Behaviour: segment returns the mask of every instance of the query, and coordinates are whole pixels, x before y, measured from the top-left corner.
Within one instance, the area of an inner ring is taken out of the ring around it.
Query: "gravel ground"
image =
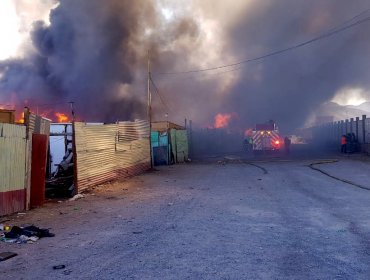
[[[19,216],[12,216],[10,223],[19,225],[34,224],[38,226],[50,228],[56,237],[40,239],[37,243],[20,245],[0,243],[0,251],[12,251],[18,253],[16,257],[0,263],[0,279],[370,279],[370,191],[355,187],[329,177],[308,167],[309,161],[285,161],[281,162],[259,162],[257,166],[241,163],[218,164],[214,163],[180,165],[161,168],[157,171],[133,178],[127,181],[108,184],[97,188],[80,200],[71,202],[53,203]],[[357,170],[357,164],[366,164],[351,161],[348,166]],[[53,270],[53,265],[66,265],[65,269]]]

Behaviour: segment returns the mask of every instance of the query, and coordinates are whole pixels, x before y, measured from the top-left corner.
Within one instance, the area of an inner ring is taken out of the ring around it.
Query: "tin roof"
[[[166,131],[168,129],[174,129],[181,130],[185,130],[185,127],[168,121],[159,121],[157,122],[152,122],[152,130],[155,131]]]

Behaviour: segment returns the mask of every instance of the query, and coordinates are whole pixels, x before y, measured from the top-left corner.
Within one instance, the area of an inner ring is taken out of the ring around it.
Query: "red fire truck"
[[[282,140],[280,136],[278,128],[275,122],[273,121],[269,121],[269,122],[262,124],[256,124],[255,128],[253,131],[252,137],[253,147],[253,151],[279,151],[282,146]]]

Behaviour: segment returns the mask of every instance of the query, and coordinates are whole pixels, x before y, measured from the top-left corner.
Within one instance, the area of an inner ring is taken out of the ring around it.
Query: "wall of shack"
[[[31,182],[32,160],[32,134],[40,134],[47,135],[49,138],[50,132],[50,126],[51,122],[50,120],[30,112],[26,110],[25,115],[26,134],[28,139],[27,144],[26,170],[26,209],[29,210],[31,206]],[[46,165],[45,168],[46,171]]]
[[[26,127],[21,125],[5,124],[0,123],[0,200],[0,216],[5,215],[24,210],[25,208],[27,182],[26,177],[27,142],[26,135]]]
[[[139,174],[150,168],[149,122],[138,120],[134,122],[120,122],[116,124],[89,124],[78,122],[74,123],[75,161],[76,165],[75,170],[76,182],[78,191],[80,192],[92,186],[113,180],[134,176]]]

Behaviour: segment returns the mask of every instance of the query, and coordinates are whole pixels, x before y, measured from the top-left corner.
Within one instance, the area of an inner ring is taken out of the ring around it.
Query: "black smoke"
[[[272,119],[276,120],[284,131],[288,131],[303,125],[307,117],[323,103],[331,99],[338,90],[345,87],[358,87],[368,89],[370,85],[370,74],[369,70],[370,56],[370,21],[363,24],[298,49],[248,65],[243,70],[239,81],[232,90],[232,94],[224,101],[230,110],[236,110],[240,115],[242,120],[247,121],[251,124]],[[282,1],[264,1],[264,5],[256,1],[253,9],[253,13],[249,13],[231,29],[229,39],[234,52],[240,57],[254,57],[291,46],[318,36],[335,26],[339,25],[360,12],[370,8],[368,1],[356,1],[355,4],[344,0],[334,1],[319,0],[309,1],[284,0]],[[370,16],[369,12],[360,18]]]
[[[55,110],[68,108],[67,102],[74,101],[79,119],[94,121],[112,121],[138,118],[146,117],[146,70],[147,50],[151,49],[153,57],[159,56],[160,48],[188,33],[193,34],[196,30],[196,25],[183,18],[179,19],[167,33],[171,38],[160,38],[154,35],[153,30],[157,29],[159,25],[156,8],[154,2],[142,0],[134,1],[108,0],[104,1],[96,0],[62,0],[57,7],[50,11],[50,25],[42,21],[34,22],[30,37],[35,51],[20,59],[12,59],[0,62],[0,101],[7,102],[10,98],[19,105],[28,105],[34,110],[47,104],[57,104],[50,106]],[[172,56],[170,52],[163,57]]]
[[[218,75],[199,73],[192,75],[160,75],[161,72],[178,71],[215,66],[239,60],[251,58],[294,45],[317,36],[368,8],[368,0],[359,0],[352,3],[346,0],[282,0],[250,1],[250,5],[242,5],[237,14],[228,14],[227,5],[223,4],[223,9],[212,9],[219,4],[212,1],[193,1],[192,9],[166,21],[161,14],[161,7],[166,1],[74,0],[63,0],[50,13],[50,25],[43,22],[35,22],[30,36],[35,50],[23,58],[0,61],[0,103],[6,103],[10,99],[22,104],[26,99],[29,105],[75,101],[77,113],[81,119],[92,121],[114,121],[121,119],[146,118],[146,69],[147,51],[150,50],[153,69],[153,76],[166,104],[153,92],[155,119],[163,119],[166,112],[170,119],[181,123],[184,118],[193,119],[195,125],[204,126],[211,125],[216,113],[236,113],[239,117],[234,119],[231,126],[242,131],[256,123],[274,119],[282,129],[287,131],[303,125],[308,116],[321,104],[331,99],[339,89],[352,87],[369,88],[370,37],[369,33],[370,21],[309,45],[283,54],[245,65],[241,70]],[[215,37],[214,45],[206,41],[207,32],[202,29],[202,21],[216,22],[220,37]],[[223,43],[213,62],[206,56],[218,42]],[[180,5],[175,5],[178,10],[187,10]],[[370,12],[362,16],[370,16]]]

